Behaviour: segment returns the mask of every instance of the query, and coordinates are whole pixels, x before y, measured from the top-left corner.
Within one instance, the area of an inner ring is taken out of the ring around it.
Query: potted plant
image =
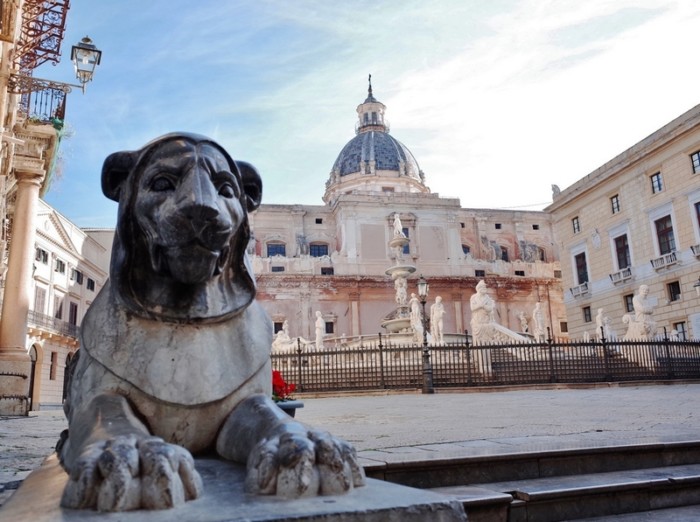
[[[277,406],[292,417],[295,417],[296,409],[304,407],[304,405],[302,401],[294,399],[292,395],[296,389],[296,385],[285,381],[280,371],[273,370],[272,375],[272,380],[273,390],[272,397]]]

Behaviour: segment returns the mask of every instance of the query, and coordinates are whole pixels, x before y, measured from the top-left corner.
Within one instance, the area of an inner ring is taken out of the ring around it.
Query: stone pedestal
[[[35,522],[61,521],[65,522],[118,520],[122,522],[142,521],[155,522],[187,521],[228,522],[236,521],[259,522],[289,521],[358,522],[466,522],[467,518],[460,503],[452,497],[368,478],[366,487],[357,488],[345,495],[327,496],[290,500],[273,497],[246,495],[243,490],[244,468],[233,463],[212,459],[196,459],[196,465],[204,481],[204,493],[202,497],[171,510],[153,511],[135,511],[112,514],[64,509],[60,507],[60,497],[67,478],[54,454],[37,470],[30,474],[18,490],[0,510],[0,520],[31,520]]]

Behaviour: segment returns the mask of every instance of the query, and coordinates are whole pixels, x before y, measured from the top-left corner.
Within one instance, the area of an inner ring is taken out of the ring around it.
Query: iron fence
[[[467,335],[463,343],[429,346],[434,388],[554,383],[583,383],[649,380],[700,379],[700,342],[670,339],[629,341],[622,340],[578,341],[565,342],[550,340],[539,343],[471,345]],[[299,392],[314,392],[421,388],[423,381],[422,345],[397,345],[384,341],[380,336],[379,341],[350,348],[337,347],[321,351],[305,350],[300,344],[293,353],[272,354],[272,367],[282,372],[287,380],[295,383]]]

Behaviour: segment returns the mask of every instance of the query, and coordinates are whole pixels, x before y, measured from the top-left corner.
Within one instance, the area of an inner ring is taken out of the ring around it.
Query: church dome
[[[339,176],[344,176],[356,173],[370,173],[372,169],[379,171],[395,171],[421,181],[421,173],[418,164],[413,155],[406,146],[386,132],[371,130],[366,132],[361,132],[347,143],[340,153],[335,162],[332,171]]]
[[[389,123],[383,119],[386,107],[372,95],[371,75],[367,99],[357,107],[358,121],[356,125],[356,135],[343,147],[332,168],[330,178],[327,183],[324,201],[328,202],[341,193],[394,192],[430,192],[424,184],[424,176],[414,156],[406,146],[389,134]]]

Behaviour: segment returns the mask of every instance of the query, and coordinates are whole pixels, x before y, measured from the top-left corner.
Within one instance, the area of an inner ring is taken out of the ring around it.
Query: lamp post
[[[61,91],[66,94],[71,92],[73,87],[80,88],[83,93],[85,92],[85,85],[92,80],[96,66],[100,64],[102,51],[97,49],[90,38],[87,36],[71,48],[71,60],[74,66],[76,77],[80,83],[79,85],[33,77],[14,72],[10,72],[8,86],[9,93],[24,94],[50,89]]]
[[[422,394],[430,394],[434,393],[433,378],[433,372],[427,339],[427,323],[425,310],[425,306],[429,289],[428,283],[422,275],[421,275],[417,284],[418,295],[422,306],[422,318],[423,340],[422,363],[423,361],[423,381]]]

